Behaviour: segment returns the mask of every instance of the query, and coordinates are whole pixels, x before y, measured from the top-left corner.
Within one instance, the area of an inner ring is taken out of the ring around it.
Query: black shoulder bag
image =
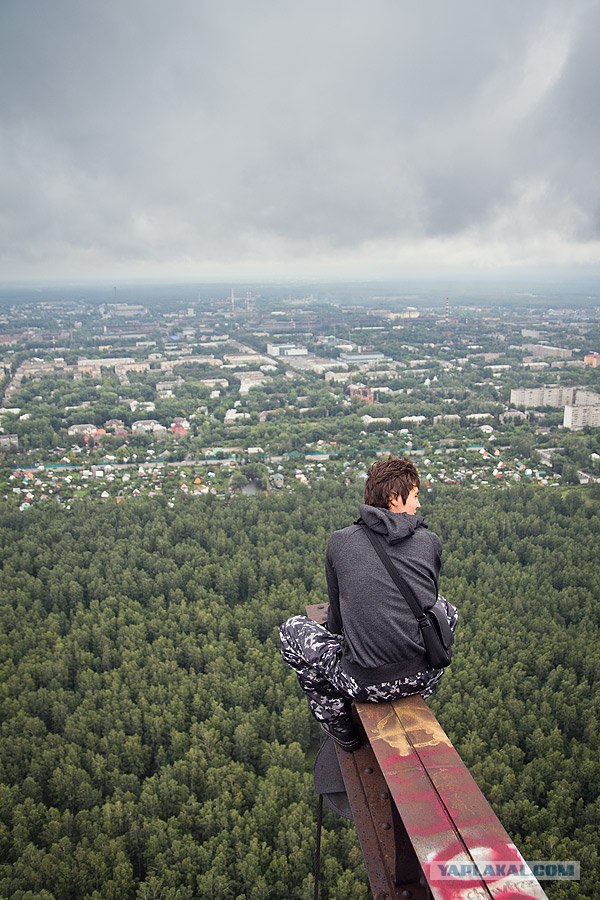
[[[434,668],[439,669],[448,666],[452,659],[452,646],[454,635],[448,623],[447,617],[440,601],[436,598],[436,603],[430,608],[424,611],[413,590],[404,577],[400,574],[375,536],[365,523],[359,520],[359,524],[369,539],[395,584],[408,603],[417,620],[425,648],[427,662]]]

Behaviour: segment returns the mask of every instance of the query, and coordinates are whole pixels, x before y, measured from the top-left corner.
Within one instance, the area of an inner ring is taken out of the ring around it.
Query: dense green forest
[[[224,501],[210,496],[183,498],[172,507],[159,498],[110,505],[81,502],[72,509],[39,506],[24,513],[0,506],[1,594],[0,896],[13,898],[169,898],[311,898],[315,809],[311,765],[319,737],[293,676],[280,661],[276,629],[283,618],[325,598],[323,554],[329,532],[355,519],[360,489],[327,481],[290,493]],[[581,860],[582,882],[546,885],[550,898],[597,897],[600,820],[598,738],[598,599],[597,560],[600,496],[595,488],[536,489],[529,486],[472,492],[458,486],[427,495],[424,514],[445,545],[441,589],[461,610],[456,657],[431,705],[526,859]],[[369,897],[362,860],[353,827],[327,813],[323,844],[323,898],[354,900]]]

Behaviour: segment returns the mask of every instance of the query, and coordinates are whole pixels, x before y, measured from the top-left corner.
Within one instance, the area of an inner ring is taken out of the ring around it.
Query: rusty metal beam
[[[430,900],[431,896],[413,848],[398,814],[389,790],[369,744],[365,742],[359,750],[351,754],[337,748],[338,757],[373,896],[377,900],[400,900],[405,897],[414,900]]]
[[[374,898],[403,898],[446,900],[488,900],[493,897],[508,896],[525,900],[547,900],[547,896],[533,875],[489,873],[485,867],[498,863],[510,863],[519,872],[525,863],[433,714],[419,695],[390,702],[354,704],[366,736],[363,746],[352,755],[336,748]],[[320,624],[326,623],[328,604],[307,606],[307,615]],[[440,879],[441,867],[451,865],[468,872],[463,878]]]
[[[355,705],[382,772],[436,900],[456,900],[468,891],[470,898],[488,898],[502,894],[532,900],[542,900],[546,895],[534,876],[486,874],[486,868],[495,863],[510,863],[519,871],[526,864],[481,792],[445,733],[421,697],[417,695],[388,703]],[[468,877],[440,880],[441,866],[467,866]]]
[[[363,729],[363,746],[356,752],[349,754],[339,748],[335,748],[349,803],[363,855],[373,897],[377,900],[429,900],[431,896],[417,858],[377,761]],[[307,615],[320,624],[326,623],[328,604],[318,604],[306,607]]]

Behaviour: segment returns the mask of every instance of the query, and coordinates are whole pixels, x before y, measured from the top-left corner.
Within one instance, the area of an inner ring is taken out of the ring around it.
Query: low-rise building
[[[166,431],[165,425],[164,427],[156,420],[151,419],[147,420],[138,420],[132,423],[132,433],[153,433],[161,430]]]
[[[460,415],[456,414],[444,414],[440,415],[433,416],[433,424],[455,424],[460,422]]]
[[[526,344],[523,349],[529,351],[534,357],[543,358],[550,358],[571,359],[573,351],[570,349],[556,347],[544,344]]]
[[[202,356],[189,355],[185,356],[172,358],[165,360],[161,360],[160,365],[161,370],[165,372],[171,372],[175,368],[179,366],[195,364],[221,367],[223,363],[222,359],[212,356]]]
[[[97,425],[90,423],[82,423],[70,426],[67,430],[68,436],[91,436],[97,431]]]
[[[349,395],[351,399],[357,399],[368,404],[373,404],[376,398],[376,394],[373,388],[368,388],[363,384],[357,383],[355,384],[351,384],[349,388]]]
[[[249,413],[240,412],[236,409],[232,408],[226,411],[224,418],[224,425],[238,424],[251,418]]]
[[[245,366],[258,366],[262,364],[269,364],[272,360],[267,356],[255,353],[239,353],[237,354],[225,354],[225,359],[229,365],[234,367]]]
[[[189,433],[190,427],[190,423],[186,418],[182,417],[175,417],[173,421],[170,425],[170,431],[175,435],[179,437],[184,436]]]
[[[19,450],[19,436],[16,434],[0,434],[0,449],[7,450]]]
[[[401,418],[401,421],[405,423],[412,423],[418,425],[423,424],[427,419],[427,417],[422,415],[408,415]]]
[[[328,371],[324,373],[325,380],[328,382],[341,383],[345,383],[349,381],[351,377],[350,373],[346,372],[338,372]]]
[[[133,358],[123,357],[107,358],[82,358],[78,359],[77,366],[79,372],[83,374],[87,374],[95,377],[100,376],[103,368],[110,369],[115,369],[119,368],[121,372],[129,371],[128,366],[133,366],[138,365]],[[149,363],[144,363],[145,367],[149,369]]]
[[[112,431],[114,432],[126,430],[126,427],[123,421],[119,419],[113,418],[108,420],[104,423],[104,427],[106,431]]]
[[[249,372],[240,373],[239,377],[240,381],[240,386],[239,391],[240,395],[247,395],[252,388],[261,386],[268,383],[272,380],[271,377],[259,371],[247,371]]]
[[[342,352],[339,357],[339,361],[350,364],[361,365],[366,363],[369,364],[376,362],[381,362],[388,359],[383,353],[377,352]]]
[[[500,414],[499,418],[501,423],[504,424],[508,422],[525,421],[526,419],[526,415],[523,411],[515,409],[509,409]]]
[[[366,427],[374,425],[383,425],[387,426],[391,425],[391,418],[387,417],[373,417],[369,415],[364,415],[360,418],[364,426]]]
[[[267,354],[271,356],[300,356],[307,355],[308,351],[306,347],[292,343],[277,344],[273,343],[267,343]]]

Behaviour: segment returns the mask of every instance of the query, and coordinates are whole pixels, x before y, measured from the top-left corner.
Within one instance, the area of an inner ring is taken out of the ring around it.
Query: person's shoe
[[[327,736],[331,737],[334,742],[346,752],[353,752],[359,748],[362,742],[360,734],[353,722],[351,718],[347,719],[335,720],[331,722],[321,722],[320,726],[322,730]]]

